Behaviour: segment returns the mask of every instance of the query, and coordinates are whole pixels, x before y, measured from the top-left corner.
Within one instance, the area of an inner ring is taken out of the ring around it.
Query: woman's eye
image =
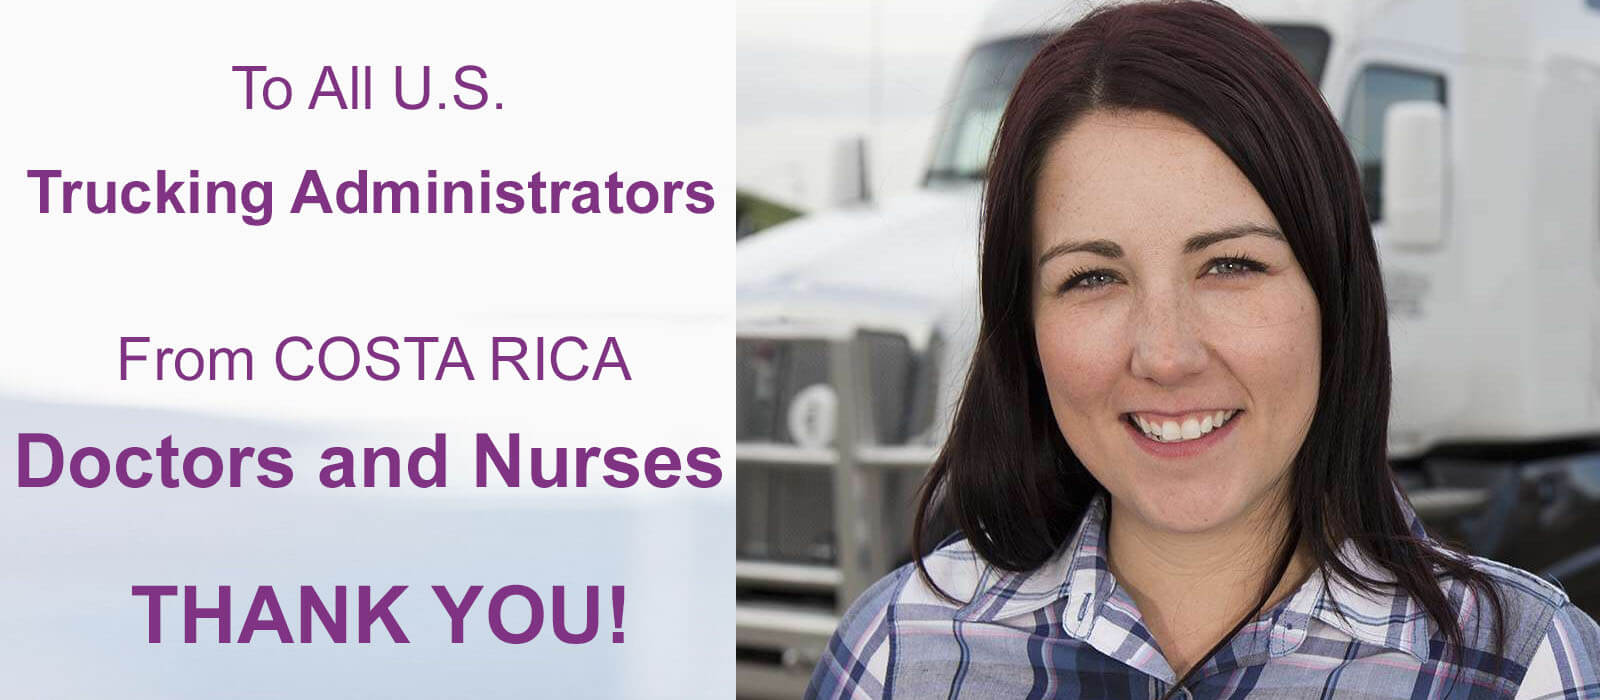
[[[1266,269],[1264,265],[1252,259],[1240,257],[1232,257],[1214,260],[1206,273],[1229,277],[1241,276],[1256,272],[1261,272]]]
[[[1102,270],[1094,270],[1073,274],[1058,288],[1058,292],[1065,292],[1075,289],[1092,289],[1108,285],[1116,281],[1115,275],[1108,271]]]

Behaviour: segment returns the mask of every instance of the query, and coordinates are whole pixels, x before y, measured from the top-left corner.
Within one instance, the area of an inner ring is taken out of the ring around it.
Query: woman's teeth
[[[1237,414],[1238,410],[1220,410],[1210,413],[1192,414],[1180,420],[1170,419],[1147,419],[1137,414],[1130,414],[1133,422],[1147,437],[1160,442],[1180,442],[1196,439],[1220,427]]]

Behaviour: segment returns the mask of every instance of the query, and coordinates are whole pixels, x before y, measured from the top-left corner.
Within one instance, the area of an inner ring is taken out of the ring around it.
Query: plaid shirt
[[[1102,497],[1092,503],[1070,544],[1036,570],[1010,573],[987,565],[964,540],[940,548],[924,559],[930,574],[948,593],[971,602],[956,605],[934,593],[909,563],[877,582],[846,613],[813,674],[806,698],[1160,698],[1176,679],[1130,597],[1108,571],[1104,547],[1106,506]],[[1192,677],[1178,698],[1521,698],[1600,699],[1600,628],[1556,587],[1524,571],[1475,557],[1473,563],[1495,581],[1504,599],[1507,625],[1503,658],[1495,653],[1491,613],[1459,582],[1445,581],[1448,598],[1464,622],[1466,651],[1456,660],[1415,599],[1392,587],[1378,596],[1316,571],[1297,591],[1246,626]],[[1393,581],[1351,545],[1340,554],[1358,572]]]

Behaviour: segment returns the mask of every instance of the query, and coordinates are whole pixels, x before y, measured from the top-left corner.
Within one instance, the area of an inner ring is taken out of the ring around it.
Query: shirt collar
[[[1354,542],[1346,540],[1338,556],[1355,573],[1380,582],[1375,591],[1368,591],[1343,578],[1315,571],[1290,598],[1264,614],[1262,622],[1272,624],[1266,637],[1266,652],[1275,657],[1294,652],[1304,641],[1313,618],[1364,642],[1402,651],[1427,660],[1432,629],[1419,603],[1393,584],[1393,575],[1364,555]],[[1104,493],[1093,498],[1072,538],[1040,567],[1024,572],[1005,572],[988,566],[981,579],[988,584],[955,615],[960,620],[985,622],[1028,614],[1064,600],[1061,623],[1065,633],[1085,641],[1091,638],[1117,588],[1106,559],[1107,502]],[[1403,495],[1398,499],[1409,531],[1416,536],[1427,538],[1420,521]],[[1132,608],[1130,599],[1117,607],[1118,615]]]
[[[1100,605],[1108,597],[1115,584],[1104,555],[1103,543],[1106,521],[1106,498],[1101,494],[1093,498],[1071,540],[1042,565],[1029,571],[1000,573],[984,577],[994,581],[956,614],[959,619],[974,621],[991,621],[1033,612],[1065,598],[1069,600],[1068,618],[1091,625]]]
[[[1395,578],[1389,570],[1368,558],[1353,540],[1345,540],[1338,557],[1352,571],[1360,577],[1378,582],[1372,590],[1365,590],[1350,579],[1316,571],[1296,595],[1291,608],[1298,602],[1301,612],[1364,642],[1408,653],[1424,661],[1431,653],[1430,640],[1435,630],[1421,603],[1395,584]],[[1397,490],[1396,497],[1410,534],[1430,546],[1434,544],[1406,497]]]

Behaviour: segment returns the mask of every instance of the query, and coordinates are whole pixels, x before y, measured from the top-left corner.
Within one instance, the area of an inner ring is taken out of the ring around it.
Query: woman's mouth
[[[1217,442],[1231,430],[1243,410],[1233,409],[1189,413],[1181,416],[1159,416],[1150,414],[1130,413],[1123,415],[1123,422],[1141,448],[1154,455],[1165,457],[1184,457],[1198,454]]]

